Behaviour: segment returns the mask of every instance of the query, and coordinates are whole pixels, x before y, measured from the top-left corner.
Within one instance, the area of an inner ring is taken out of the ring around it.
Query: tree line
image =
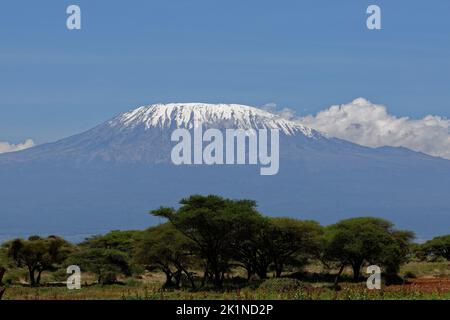
[[[373,264],[381,266],[386,282],[398,280],[399,267],[414,255],[423,260],[441,257],[450,261],[450,235],[435,238],[421,245],[413,243],[414,235],[411,231],[397,230],[391,222],[379,218],[363,217],[346,219],[329,226],[322,226],[315,221],[281,217],[265,217],[257,211],[255,202],[251,200],[232,200],[213,195],[206,196],[194,195],[180,201],[179,209],[161,207],[150,212],[153,216],[165,218],[166,222],[143,231],[113,231],[105,235],[91,237],[76,246],[57,236],[42,237],[34,236],[26,240],[17,239],[4,243],[1,248],[0,279],[6,269],[19,267],[27,269],[29,285],[38,286],[41,282],[41,276],[44,271],[55,271],[70,265],[78,265],[81,269],[95,274],[99,283],[104,284],[116,283],[120,275],[125,276],[141,274],[146,270],[164,272],[166,287],[188,286],[195,290],[208,285],[221,289],[226,279],[232,277],[239,269],[245,271],[245,281],[268,278],[270,273],[275,277],[283,277],[287,271],[301,270],[312,261],[318,261],[331,270],[337,270],[334,275],[336,285],[345,268],[350,267],[355,281],[360,280],[363,266]],[[2,291],[0,282],[0,296]]]

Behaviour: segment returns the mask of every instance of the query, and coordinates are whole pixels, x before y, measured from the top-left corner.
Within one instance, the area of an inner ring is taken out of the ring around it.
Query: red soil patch
[[[440,293],[445,293],[450,292],[450,278],[420,278],[416,279],[411,279],[406,283],[402,285],[396,285],[387,287],[387,291],[410,291],[431,293],[435,292]]]

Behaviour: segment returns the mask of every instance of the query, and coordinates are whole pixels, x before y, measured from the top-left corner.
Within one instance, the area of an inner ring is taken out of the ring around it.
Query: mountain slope
[[[179,199],[193,193],[214,193],[236,198],[249,198],[257,200],[262,212],[269,215],[281,215],[312,219],[327,223],[351,216],[370,215],[385,217],[404,227],[417,231],[421,238],[447,232],[450,228],[450,161],[425,155],[401,148],[368,148],[325,136],[320,133],[256,108],[238,105],[189,104],[146,105],[122,114],[86,132],[55,142],[14,153],[0,155],[0,219],[0,238],[35,233],[56,233],[78,238],[85,234],[104,232],[114,228],[141,228],[157,221],[145,212],[161,205],[176,205]],[[170,135],[175,128],[193,129],[194,120],[200,120],[206,128],[239,128],[243,129],[280,128],[280,171],[275,176],[260,176],[258,166],[173,166],[170,160],[170,151],[175,143],[170,141]]]

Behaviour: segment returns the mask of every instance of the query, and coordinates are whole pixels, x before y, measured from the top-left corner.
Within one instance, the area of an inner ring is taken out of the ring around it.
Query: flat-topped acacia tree
[[[181,207],[177,210],[170,208],[160,207],[159,209],[151,211],[153,215],[166,218],[170,221],[173,226],[188,238],[193,241],[193,245],[198,254],[205,262],[204,281],[210,280],[215,287],[221,287],[224,279],[225,273],[230,270],[231,264],[234,256],[237,243],[244,237],[248,226],[258,221],[263,218],[256,209],[256,202],[249,200],[232,200],[213,195],[204,196],[198,195],[194,195],[180,201]]]
[[[413,232],[401,230],[396,230],[391,222],[385,220],[380,218],[366,217],[359,217],[342,220],[326,228],[324,243],[324,260],[337,262],[340,269],[335,281],[336,284],[340,275],[346,266],[350,266],[353,271],[353,277],[355,281],[360,279],[361,275],[361,269],[364,264],[375,264],[380,266],[388,276],[394,279],[398,271],[400,264],[404,262],[408,256],[410,243],[414,236]]]
[[[62,263],[67,257],[70,251],[72,246],[61,237],[51,236],[44,238],[37,236],[31,236],[28,240],[16,239],[6,244],[8,255],[18,267],[26,267],[28,271],[30,283],[31,286],[36,286],[40,285],[42,271],[54,269],[57,265]]]
[[[425,255],[429,256],[433,259],[440,257],[444,258],[449,261],[450,261],[450,235],[446,235],[442,236],[439,236],[432,239],[424,243],[421,247],[422,250]]]
[[[136,261],[144,265],[146,269],[150,270],[157,269],[163,271],[166,277],[165,287],[173,287],[180,288],[183,273],[190,283],[192,288],[196,288],[193,275],[189,270],[195,261],[192,248],[193,242],[176,229],[175,229],[171,223],[165,223],[148,229],[144,231],[138,244],[135,250],[135,257]]]

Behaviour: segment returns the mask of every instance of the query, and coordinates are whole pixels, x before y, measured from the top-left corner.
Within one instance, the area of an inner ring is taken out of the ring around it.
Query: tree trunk
[[[166,276],[166,281],[164,286],[166,287],[170,287],[173,286],[172,278],[173,276],[171,272],[166,270],[164,272]]]
[[[178,270],[174,275],[175,280],[175,284],[176,288],[180,288],[182,275],[182,271],[180,270]]]
[[[184,271],[189,280],[191,284],[192,289],[196,290],[194,289],[196,289],[195,280],[192,274],[193,273],[190,273],[186,270]]]
[[[40,284],[42,270],[39,270],[38,273],[38,275],[36,279],[36,285],[39,286]]]
[[[250,281],[253,274],[253,271],[251,266],[247,266],[246,268],[247,272],[247,281]]]
[[[3,295],[5,291],[5,288],[2,287],[2,280],[4,275],[6,271],[6,269],[2,267],[0,267],[0,300],[1,300]]]
[[[339,280],[340,276],[342,273],[345,267],[345,264],[342,264],[338,272],[338,273],[335,278],[334,282],[334,286],[337,287]]]
[[[34,268],[29,267],[28,269],[29,273],[30,286],[34,287],[35,285],[36,287],[35,272]]]
[[[276,278],[280,278],[283,270],[283,264],[277,264],[276,267]]]
[[[202,287],[207,283],[208,279],[209,269],[208,264],[206,264],[205,267],[203,278],[201,283],[201,287]]]
[[[352,263],[353,275],[353,280],[358,281],[360,278],[360,274],[361,264],[359,263],[354,263],[353,265]]]
[[[192,289],[196,289],[195,281],[192,273],[191,273],[181,264],[178,265],[178,267],[180,272],[180,276],[183,272],[185,274],[189,281],[191,285]]]
[[[260,279],[267,279],[267,268],[261,267],[259,267],[256,271],[257,274]]]
[[[222,286],[223,281],[222,277],[222,273],[218,270],[217,269],[214,273],[214,277],[213,282],[215,287],[217,288],[221,288]]]

